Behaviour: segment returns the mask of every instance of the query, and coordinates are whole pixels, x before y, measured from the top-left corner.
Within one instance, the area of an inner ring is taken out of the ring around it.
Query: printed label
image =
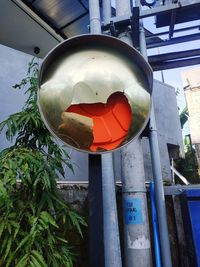
[[[141,200],[136,198],[125,198],[124,203],[124,209],[125,215],[124,213],[125,219],[125,224],[142,224],[142,209]]]

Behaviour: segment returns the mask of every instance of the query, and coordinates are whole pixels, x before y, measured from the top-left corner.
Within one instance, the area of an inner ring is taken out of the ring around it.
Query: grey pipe
[[[153,175],[154,176],[155,190],[156,205],[158,217],[159,230],[161,249],[161,251],[163,267],[172,267],[170,246],[167,222],[164,191],[162,179],[162,174],[159,148],[157,131],[154,111],[153,104],[152,102],[151,118],[150,121],[150,139],[149,137],[152,163]]]
[[[89,11],[90,27],[90,33],[93,34],[101,34],[101,25],[100,12],[99,1],[97,0],[89,0]]]
[[[102,185],[103,207],[103,222],[104,244],[104,249],[105,267],[122,267],[121,255],[119,235],[119,231],[117,213],[117,211],[115,185],[112,154],[108,153],[101,156],[102,168]],[[99,0],[89,0],[90,26],[90,32],[94,34],[101,34],[101,23],[99,5]],[[103,9],[104,16],[107,16],[109,12],[109,3],[104,3],[104,11]],[[109,0],[106,2],[110,2]]]
[[[125,249],[124,247],[125,265],[127,267],[152,267],[150,239],[146,193],[145,180],[143,156],[141,141],[141,138],[139,137],[121,150],[122,170],[122,195],[124,219],[124,239]],[[121,16],[130,13],[130,0],[116,0],[116,15]],[[119,34],[118,38],[123,41],[132,46],[132,40],[130,34],[125,27],[124,30]]]
[[[121,153],[122,157],[122,170],[123,176],[122,184],[123,202],[124,224],[124,236],[125,246],[124,250],[125,258],[125,267],[151,267],[152,265],[151,254],[150,239],[148,217],[148,213],[146,195],[145,179],[144,168],[143,155],[141,142],[141,138],[138,138],[123,148]]]
[[[109,21],[111,17],[111,0],[102,0],[103,15],[103,19],[104,23],[110,22]]]
[[[104,241],[104,251],[105,263],[105,267],[122,267],[121,255],[120,244],[119,233],[117,213],[116,196],[115,188],[115,184],[113,168],[113,164],[112,153],[102,154],[102,183],[103,203],[103,207]]]
[[[162,174],[159,148],[157,131],[155,118],[153,100],[152,101],[152,105],[150,119],[150,139],[149,137],[152,163],[153,175],[154,176],[155,188],[156,205],[158,216],[159,230],[161,245],[161,251],[163,267],[172,267],[171,256],[170,246],[169,239],[167,223],[166,211],[165,202],[164,192],[162,178]],[[147,53],[145,35],[142,19],[140,21],[140,51],[143,56],[147,61]],[[140,2],[137,0],[137,6],[140,6]]]
[[[115,1],[116,5],[116,14],[117,18],[119,16],[123,16],[129,14],[130,14],[131,8],[130,4],[130,0],[117,0]]]

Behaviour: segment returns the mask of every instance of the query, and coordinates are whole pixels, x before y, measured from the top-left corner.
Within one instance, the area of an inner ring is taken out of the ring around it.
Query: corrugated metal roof
[[[67,36],[69,37],[71,36],[87,33],[89,33],[89,27],[88,29],[89,23],[89,17],[87,16],[85,16],[81,18],[74,23],[69,24],[68,26],[63,29],[63,33]],[[75,33],[77,34],[74,34]]]
[[[23,2],[48,24],[58,33],[64,38],[68,38],[77,35],[87,33],[89,32],[88,28],[89,24],[89,5],[88,0],[18,0]],[[100,0],[100,11],[102,14],[102,1]],[[112,6],[112,15],[115,16],[115,10]]]
[[[88,1],[84,0],[27,0],[22,1],[29,6],[35,13],[41,17],[48,23],[52,26],[53,25],[56,31],[66,38],[80,34],[84,33],[88,33],[89,17],[88,5]]]
[[[45,16],[50,20],[59,28],[61,28],[72,21],[76,20],[78,18],[82,15],[86,13],[87,9],[82,5],[81,5],[79,1],[73,0],[39,0],[41,1],[36,1],[32,4],[41,14]]]

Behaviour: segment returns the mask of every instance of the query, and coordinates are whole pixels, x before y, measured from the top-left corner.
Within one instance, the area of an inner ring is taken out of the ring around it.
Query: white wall
[[[25,100],[25,97],[22,91],[12,88],[15,84],[20,83],[21,80],[26,76],[28,64],[31,60],[32,56],[26,54],[10,48],[0,45],[0,121],[5,120],[9,115],[20,111],[22,107]],[[5,135],[5,130],[0,136],[0,150],[9,146],[11,144],[6,140]]]

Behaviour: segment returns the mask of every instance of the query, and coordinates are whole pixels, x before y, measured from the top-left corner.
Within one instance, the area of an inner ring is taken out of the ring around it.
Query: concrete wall
[[[184,154],[183,143],[181,129],[177,104],[175,90],[172,86],[159,82],[161,81],[154,80],[153,95],[156,122],[158,134],[158,138],[160,151],[160,156],[162,169],[163,179],[167,181],[171,181],[170,159],[169,155],[176,159],[179,154],[183,156]],[[148,138],[143,138],[143,150],[144,154],[145,174],[147,180],[152,179],[152,174],[150,152],[149,143]]]
[[[10,114],[21,111],[24,102],[26,98],[21,90],[14,89],[11,87],[20,82],[26,76],[28,65],[32,57],[26,54],[13,49],[11,49],[5,46],[0,45],[0,90],[0,121],[5,120]],[[11,144],[6,140],[4,132],[0,136],[0,151]]]

